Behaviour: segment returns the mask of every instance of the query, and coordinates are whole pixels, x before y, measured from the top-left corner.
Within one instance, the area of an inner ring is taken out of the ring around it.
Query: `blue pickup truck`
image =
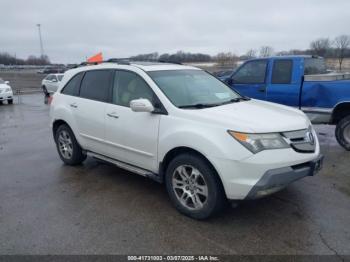
[[[314,124],[327,124],[336,125],[336,129],[335,133],[338,143],[346,149],[350,151],[350,74],[340,74],[327,72],[324,58],[309,56],[278,56],[274,57],[255,59],[247,61],[243,64],[229,76],[222,77],[221,80],[243,95],[257,99],[269,101],[295,107],[303,110]]]

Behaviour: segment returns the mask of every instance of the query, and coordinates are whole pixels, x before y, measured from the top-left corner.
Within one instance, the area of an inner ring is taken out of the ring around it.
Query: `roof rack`
[[[85,66],[90,65],[96,65],[104,63],[116,63],[122,65],[129,65],[134,62],[136,65],[137,63],[138,62],[149,62],[162,63],[175,64],[182,65],[182,63],[173,61],[160,60],[152,61],[151,60],[147,61],[135,61],[131,58],[110,58],[110,59],[99,62],[83,62],[76,66],[77,67]]]

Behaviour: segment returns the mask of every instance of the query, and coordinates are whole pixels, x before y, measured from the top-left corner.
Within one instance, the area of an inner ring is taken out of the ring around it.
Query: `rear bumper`
[[[286,167],[269,170],[267,171],[249,192],[245,198],[246,199],[255,199],[263,197],[269,195],[278,191],[284,188],[291,183],[297,180],[307,176],[312,176],[316,174],[322,167],[323,160],[323,156],[321,155],[316,159],[306,163],[293,166]]]

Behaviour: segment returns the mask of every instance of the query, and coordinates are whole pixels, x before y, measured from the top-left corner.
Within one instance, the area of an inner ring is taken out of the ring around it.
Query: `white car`
[[[152,63],[115,63],[111,62],[93,66],[87,66],[67,71],[58,90],[52,97],[50,112],[53,133],[59,155],[63,162],[69,165],[76,165],[81,163],[89,156],[106,161],[133,172],[165,183],[170,198],[177,209],[184,214],[197,219],[204,219],[220,210],[227,200],[255,199],[271,194],[285,187],[292,182],[306,176],[312,176],[321,168],[322,158],[317,136],[308,118],[299,110],[284,106],[243,97],[208,73],[194,67],[170,64]]]
[[[7,101],[9,105],[13,103],[13,92],[11,86],[9,85],[9,81],[4,81],[4,80],[0,78],[0,103],[4,102],[2,101]]]
[[[48,74],[42,81],[42,88],[45,95],[51,94],[57,91],[59,84],[61,81],[63,77],[63,74]]]

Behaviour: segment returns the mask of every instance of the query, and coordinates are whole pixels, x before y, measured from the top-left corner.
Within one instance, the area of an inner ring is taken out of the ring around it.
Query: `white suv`
[[[59,85],[62,79],[64,74],[48,74],[42,81],[42,83],[41,83],[44,94],[47,95],[51,94],[57,91]]]
[[[0,78],[0,103],[1,105],[3,101],[7,101],[9,105],[13,103],[13,92],[11,86],[9,85],[9,81],[4,81],[4,80]]]
[[[278,191],[297,179],[315,174],[321,167],[322,160],[317,136],[308,119],[301,111],[288,107],[243,97],[205,71],[189,66],[155,63],[128,63],[106,62],[99,65],[87,66],[67,71],[58,92],[54,94],[51,104],[51,121],[53,133],[59,155],[65,164],[74,165],[82,163],[87,155],[109,162],[143,176],[149,177],[160,182],[164,181],[171,200],[180,212],[197,219],[204,219],[221,209],[227,200],[255,199]]]

